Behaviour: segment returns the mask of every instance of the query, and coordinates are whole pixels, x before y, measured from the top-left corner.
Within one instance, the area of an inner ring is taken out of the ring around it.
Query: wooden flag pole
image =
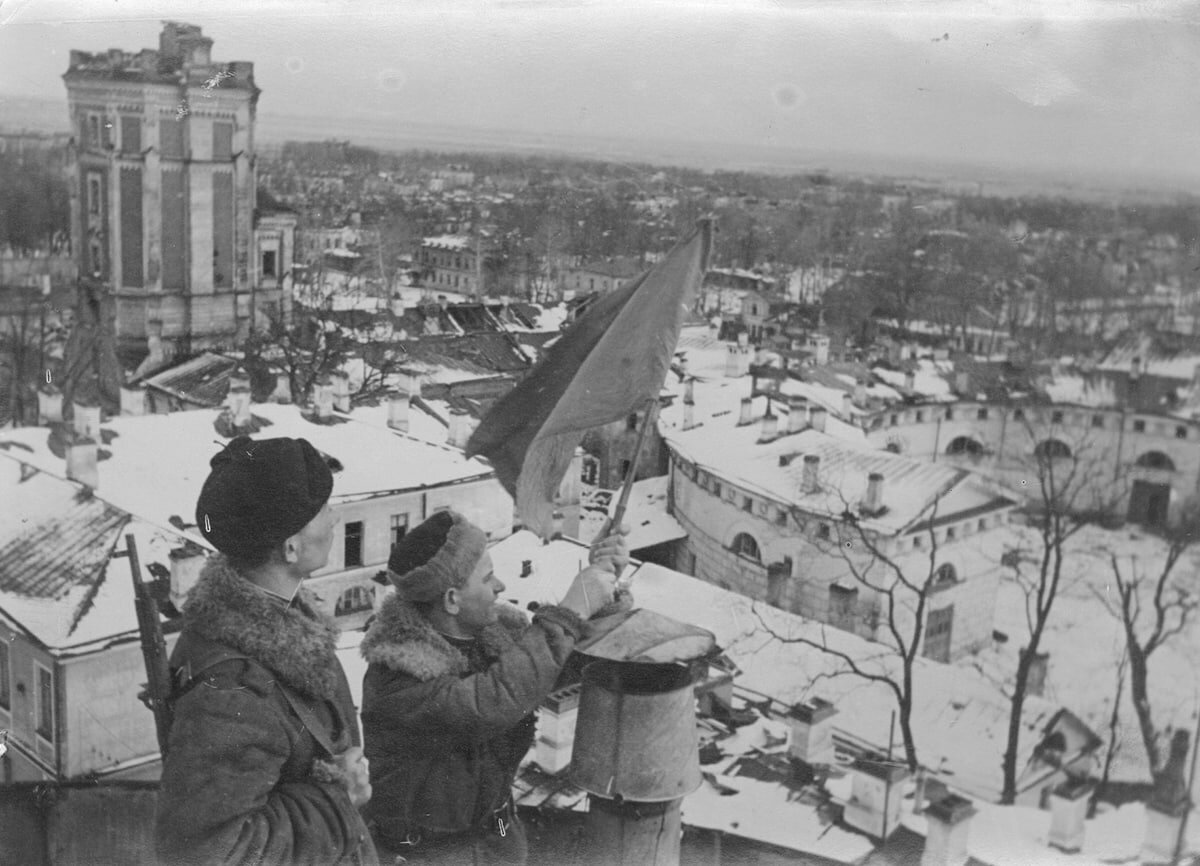
[[[628,501],[635,478],[639,459],[645,443],[648,437],[647,433],[656,422],[658,407],[657,397],[648,398],[644,422],[639,432],[634,451],[627,470],[618,499],[617,504],[610,519],[599,537],[603,537],[610,532],[613,527],[620,527],[623,521]]]

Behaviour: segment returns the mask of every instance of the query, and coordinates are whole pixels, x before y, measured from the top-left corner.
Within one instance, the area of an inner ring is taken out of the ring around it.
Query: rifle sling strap
[[[323,751],[332,759],[337,753],[333,746],[329,733],[310,708],[294,691],[275,678],[273,682],[304,727]],[[217,665],[230,660],[245,660],[257,664],[255,660],[245,655],[231,652],[218,654],[205,660],[201,667],[187,672],[187,678],[179,687],[171,697],[171,704],[195,686],[206,672]]]

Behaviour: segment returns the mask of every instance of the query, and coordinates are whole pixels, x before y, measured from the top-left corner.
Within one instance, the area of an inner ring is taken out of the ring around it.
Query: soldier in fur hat
[[[326,563],[336,522],[328,503],[334,478],[321,454],[305,439],[251,439],[242,435],[214,457],[195,512],[200,531],[220,551],[209,560],[183,608],[183,630],[170,660],[176,686],[172,701],[174,717],[163,768],[156,823],[156,845],[163,864],[377,864],[377,855],[359,810],[371,796],[357,718],[343,669],[335,654],[338,630],[332,620],[317,611],[301,583]]]
[[[629,605],[628,596],[614,600],[614,582],[629,560],[623,532],[617,531],[592,546],[590,565],[578,575],[561,604],[537,607],[530,624],[519,610],[496,602],[505,585],[494,575],[485,533],[457,513],[443,511],[434,515],[402,539],[393,549],[387,573],[396,590],[382,605],[361,646],[369,667],[364,679],[363,718],[365,748],[371,763],[374,795],[368,809],[381,852],[397,853],[413,863],[525,863],[528,855],[525,834],[512,805],[511,788],[515,773],[533,738],[534,712],[542,699],[552,691],[588,619]]]

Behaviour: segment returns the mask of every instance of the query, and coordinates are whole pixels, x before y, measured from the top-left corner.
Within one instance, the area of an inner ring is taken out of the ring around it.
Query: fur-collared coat
[[[391,833],[442,834],[477,829],[509,798],[514,775],[533,738],[534,710],[551,691],[583,630],[583,622],[573,611],[555,605],[538,608],[531,626],[519,610],[501,605],[500,622],[487,627],[475,642],[450,641],[436,631],[417,609],[394,594],[383,603],[360,648],[369,665],[364,681],[362,714],[365,752],[370,762],[373,794],[368,813]]]
[[[359,742],[358,724],[346,678],[335,653],[338,631],[334,622],[314,610],[303,589],[290,607],[264,593],[232,570],[222,556],[212,557],[184,606],[182,633],[170,660],[177,685],[174,714],[158,801],[156,836],[159,857],[164,864],[359,864],[373,866],[378,859],[361,815],[351,801],[343,775],[291,702],[310,711],[309,725],[319,725],[336,755]]]

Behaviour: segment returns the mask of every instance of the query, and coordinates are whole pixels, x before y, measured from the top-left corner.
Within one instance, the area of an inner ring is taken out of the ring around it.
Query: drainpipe
[[[589,808],[585,825],[584,862],[591,866],[674,866],[680,864],[681,800],[701,785],[692,672],[685,665],[624,662],[602,660],[591,663],[584,670],[571,772],[572,781],[589,793]]]

